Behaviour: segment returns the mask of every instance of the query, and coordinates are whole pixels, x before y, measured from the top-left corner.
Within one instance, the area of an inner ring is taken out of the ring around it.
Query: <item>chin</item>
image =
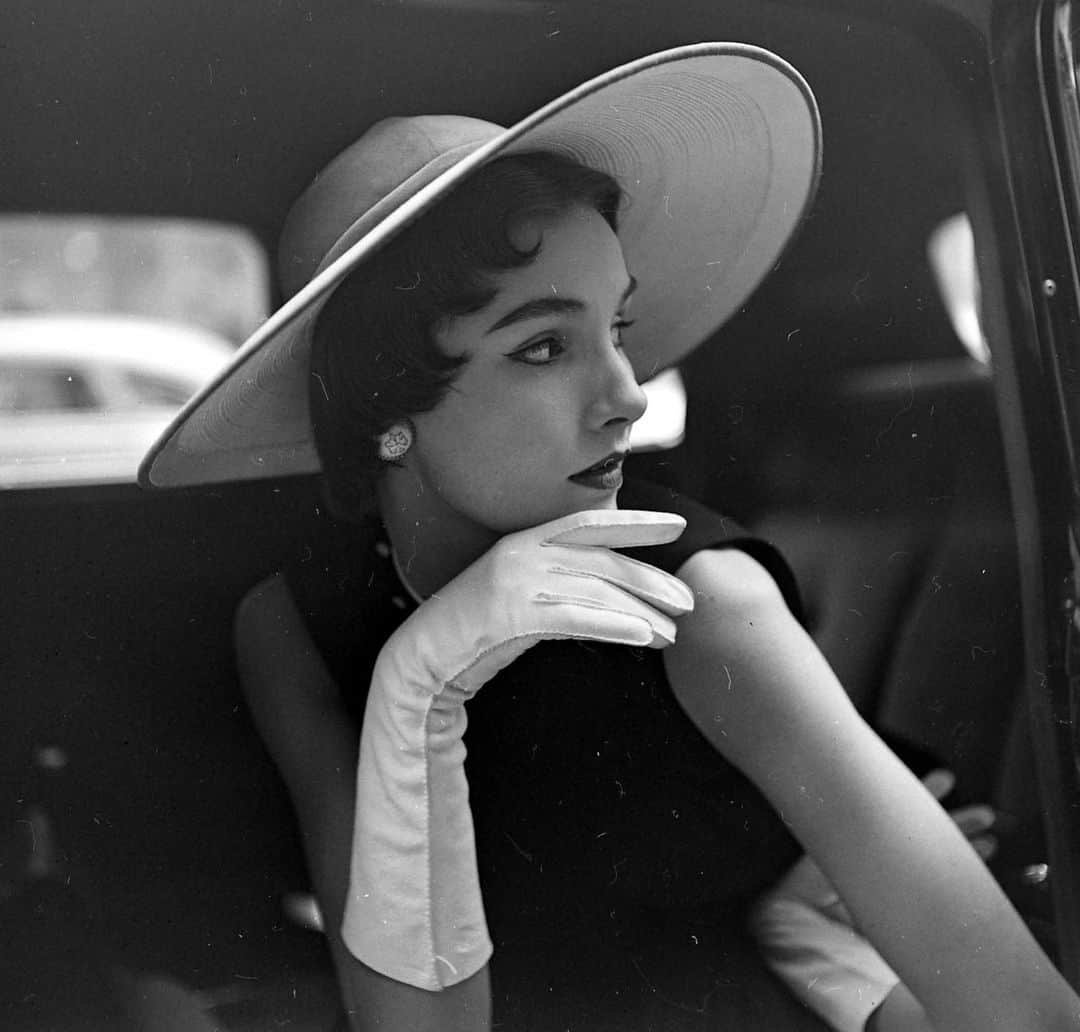
[[[618,501],[619,487],[605,492],[592,491],[585,495],[574,499],[565,506],[561,515],[568,515],[575,512],[598,510],[612,510],[618,508]]]
[[[564,494],[558,498],[554,497],[555,492],[551,492],[549,505],[529,506],[529,511],[520,510],[513,514],[504,514],[502,518],[489,521],[485,524],[494,532],[503,535],[533,528],[578,512],[594,510],[613,510],[618,508],[618,496],[619,488],[604,492],[594,491],[572,492],[568,495]]]

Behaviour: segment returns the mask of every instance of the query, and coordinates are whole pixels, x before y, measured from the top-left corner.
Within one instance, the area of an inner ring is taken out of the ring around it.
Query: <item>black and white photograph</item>
[[[0,22],[0,1030],[37,1032],[1080,1032],[1080,4],[1055,0],[7,0]]]

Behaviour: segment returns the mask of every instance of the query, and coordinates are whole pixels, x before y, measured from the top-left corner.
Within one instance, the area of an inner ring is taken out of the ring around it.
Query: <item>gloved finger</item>
[[[830,902],[820,908],[831,920],[847,925],[854,929],[855,927],[855,921],[853,916],[847,907],[839,897],[834,902]]]
[[[922,780],[924,785],[931,794],[939,801],[945,798],[954,788],[956,779],[954,774],[950,771],[945,769],[935,769],[927,774]]]
[[[950,815],[953,821],[966,836],[971,838],[993,827],[996,820],[996,815],[991,807],[984,805],[973,805],[950,811]]]
[[[804,854],[784,875],[775,885],[773,891],[778,891],[812,905],[819,907],[838,898],[836,891],[819,866],[809,855]]]
[[[676,631],[674,621],[660,611],[612,586],[595,580],[590,585],[584,580],[580,583],[588,588],[578,594],[555,592],[540,592],[535,599],[544,605],[545,637],[571,638],[659,648],[667,647],[675,641]]]
[[[598,579],[614,586],[646,602],[671,616],[679,616],[692,610],[694,605],[693,593],[682,581],[665,571],[603,548],[564,548],[553,556],[551,572],[569,577]]]
[[[621,584],[589,572],[567,571],[547,577],[537,590],[536,597],[572,599],[587,607],[608,609],[614,612],[622,612],[646,619],[658,634],[670,644],[674,639],[674,625],[672,619],[685,613],[687,603],[692,604],[692,596],[688,588],[676,578],[654,568],[639,564],[641,568],[634,571],[639,578],[651,583],[652,589],[629,590]],[[619,557],[605,550],[594,550],[605,554],[592,557],[603,561],[614,560],[616,570]],[[662,598],[659,604],[650,597],[665,593],[676,592],[674,598]]]
[[[991,835],[984,835],[973,838],[969,838],[969,843],[979,857],[985,862],[989,861],[993,857],[997,851],[998,845],[998,841],[996,837]]]
[[[771,897],[797,900],[826,914],[830,919],[853,925],[852,917],[834,887],[811,857],[805,854],[768,892]]]
[[[541,532],[544,543],[623,548],[640,547],[668,543],[677,539],[685,529],[686,520],[676,514],[637,510],[587,510],[560,518],[535,529]]]

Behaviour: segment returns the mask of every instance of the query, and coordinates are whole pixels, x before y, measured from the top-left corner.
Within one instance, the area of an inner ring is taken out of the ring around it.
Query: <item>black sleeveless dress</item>
[[[825,1028],[766,973],[745,930],[746,907],[793,863],[801,851],[775,813],[751,783],[721,757],[687,718],[671,693],[659,651],[562,640],[536,645],[486,685],[468,706],[467,769],[485,908],[495,949],[491,965],[494,1028],[518,1032],[704,1032]],[[414,606],[396,574],[380,523],[368,526],[334,526],[283,571],[314,639],[346,695],[358,724],[378,648]],[[680,512],[689,523],[679,541],[629,553],[671,573],[704,548],[739,547],[770,569],[793,610],[798,611],[797,589],[785,562],[769,545],[748,535],[738,524],[668,490],[628,481],[620,494],[620,507]]]

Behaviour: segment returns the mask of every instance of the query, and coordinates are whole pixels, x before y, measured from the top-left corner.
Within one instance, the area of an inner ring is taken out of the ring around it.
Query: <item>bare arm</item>
[[[838,890],[860,927],[908,987],[876,1015],[877,1028],[888,1029],[921,1006],[933,1028],[951,1030],[1059,1030],[1080,1028],[1080,1005],[956,827],[921,784],[862,721],[822,656],[788,610],[771,578],[752,558],[736,550],[697,553],[678,572],[696,593],[696,609],[680,621],[678,641],[664,655],[672,686],[683,707],[710,741],[756,783]]]
[[[480,1031],[490,1026],[489,982],[486,968],[463,983],[435,994],[388,979],[360,963],[346,948],[339,933],[348,888],[359,733],[342,703],[340,693],[315,646],[282,578],[274,576],[255,587],[241,602],[235,619],[235,648],[241,682],[255,723],[288,788],[299,822],[306,855],[351,1029],[408,1029],[420,1032]]]

